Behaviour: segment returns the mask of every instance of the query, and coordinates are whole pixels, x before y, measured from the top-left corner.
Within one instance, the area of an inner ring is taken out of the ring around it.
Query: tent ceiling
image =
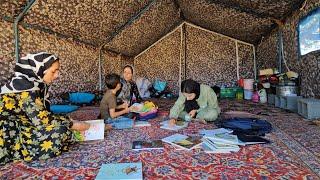
[[[75,0],[71,1],[51,0],[37,0],[35,4],[24,18],[23,22],[34,27],[55,33],[97,46],[105,44],[108,49],[130,56],[136,55],[155,42],[183,21],[185,20],[213,31],[244,41],[255,44],[259,42],[262,37],[270,32],[276,25],[274,19],[282,20],[289,16],[293,11],[300,7],[304,0],[226,0],[130,0],[122,1],[106,0],[102,1],[98,0]],[[0,0],[0,15],[7,20],[16,17],[26,4],[28,0]]]

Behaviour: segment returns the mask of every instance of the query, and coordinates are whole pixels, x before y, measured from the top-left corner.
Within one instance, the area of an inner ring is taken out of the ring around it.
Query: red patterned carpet
[[[131,150],[131,142],[135,140],[152,139],[159,139],[175,133],[171,131],[160,129],[159,124],[163,117],[161,116],[151,121],[152,127],[137,128],[122,130],[111,130],[106,136],[105,140],[88,142],[74,145],[71,151],[63,154],[61,156],[45,161],[36,161],[31,163],[17,162],[0,167],[0,179],[94,179],[102,163],[121,162],[132,162],[141,161],[143,164],[143,175],[145,179],[320,179],[319,162],[319,152],[320,145],[319,138],[320,131],[319,127],[310,125],[299,116],[293,113],[289,113],[266,105],[257,105],[246,101],[242,102],[222,100],[220,104],[223,112],[231,110],[241,110],[256,113],[269,114],[260,116],[270,121],[274,126],[274,131],[266,136],[273,142],[271,144],[247,146],[241,148],[240,152],[229,154],[207,154],[200,150],[186,151],[176,150],[167,145],[164,150],[148,151],[135,152]],[[90,107],[86,107],[71,115],[83,120],[90,119],[98,114],[97,108]],[[189,134],[196,134],[198,130],[204,128],[208,129],[215,126],[212,124],[207,125],[195,123],[191,123],[188,128],[183,129],[178,133]],[[170,100],[161,100],[157,101],[162,114],[165,114],[174,101]]]

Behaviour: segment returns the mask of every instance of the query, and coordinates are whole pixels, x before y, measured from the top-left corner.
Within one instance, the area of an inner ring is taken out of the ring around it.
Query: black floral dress
[[[70,120],[63,116],[52,115],[49,111],[47,111],[43,103],[43,100],[37,91],[30,92],[26,92],[3,94],[0,95],[0,163],[4,164],[11,161],[20,160],[29,161],[41,159],[41,160],[46,159],[60,155],[62,151],[68,150],[68,146],[74,141],[72,132],[69,128],[72,124]]]

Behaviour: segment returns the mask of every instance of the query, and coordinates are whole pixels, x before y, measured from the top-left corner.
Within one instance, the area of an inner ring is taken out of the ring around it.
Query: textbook
[[[236,135],[231,135],[233,134],[224,133],[226,134],[216,134],[208,136],[205,136],[203,137],[211,140],[215,143],[218,144],[229,144],[242,145],[246,145],[241,141],[240,141]]]
[[[74,135],[77,141],[84,141],[95,140],[104,139],[104,129],[105,127],[104,120],[100,119],[102,120],[97,120],[83,121],[85,122],[89,124],[90,124],[90,128],[87,130],[83,132],[78,131],[74,131]]]
[[[203,149],[205,153],[226,153],[237,152],[238,150],[223,149],[213,148],[215,147],[210,147],[207,145],[208,144],[204,142],[202,145],[202,149]]]
[[[187,150],[191,150],[192,149],[197,148],[201,145],[202,141],[200,136],[190,136],[179,134],[176,134],[172,135],[162,139],[162,141],[170,144],[173,145],[179,149]]]
[[[160,149],[164,149],[164,148],[162,140],[151,140],[149,141],[133,141],[132,146],[132,150],[145,150]]]
[[[204,129],[199,131],[200,136],[201,135],[208,136],[213,136],[217,134],[229,134],[233,132],[233,130],[231,130],[223,128],[220,128],[216,129],[206,130]]]
[[[98,180],[141,180],[143,179],[142,170],[142,163],[140,162],[136,162],[138,163],[117,163],[103,164],[100,169],[95,179]]]

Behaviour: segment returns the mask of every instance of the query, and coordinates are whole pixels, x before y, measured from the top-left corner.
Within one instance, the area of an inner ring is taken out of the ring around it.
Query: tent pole
[[[257,80],[257,70],[256,57],[256,50],[255,46],[251,46],[253,47],[253,51],[254,65],[254,79]]]
[[[103,44],[99,49],[99,61],[98,66],[99,70],[98,68],[99,78],[99,91],[103,90],[102,89],[102,66],[101,68],[102,62],[102,52]]]
[[[37,0],[30,0],[27,4],[25,8],[23,10],[14,21],[14,28],[15,44],[15,52],[16,62],[18,62],[19,58],[19,35],[18,24],[26,13],[28,12],[35,2]]]
[[[241,79],[240,78],[239,67],[239,53],[238,42],[239,41],[235,40],[236,52],[236,66],[237,70],[236,68],[237,76],[237,80]]]

